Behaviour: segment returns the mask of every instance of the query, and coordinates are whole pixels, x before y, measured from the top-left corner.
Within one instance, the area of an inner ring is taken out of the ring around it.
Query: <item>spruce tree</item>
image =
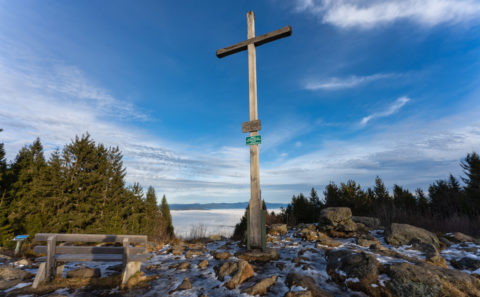
[[[461,179],[465,182],[465,192],[467,197],[470,204],[471,214],[475,216],[476,215],[480,215],[480,156],[476,152],[470,153],[472,154],[467,154],[466,158],[462,161],[461,166],[464,170],[466,177]]]
[[[44,222],[41,213],[45,206],[45,202],[43,199],[43,189],[41,185],[41,178],[46,166],[46,162],[43,153],[43,147],[38,137],[32,145],[23,147],[17,156],[15,161],[12,166],[13,181],[11,190],[12,200],[9,210],[8,219],[11,226],[16,234],[24,233],[31,234],[38,232],[41,228]]]
[[[4,144],[0,142],[0,245],[5,245],[9,243],[14,234],[13,230],[7,218],[9,212],[10,202],[11,200],[8,194],[9,187],[9,183],[7,177],[7,162],[5,156]],[[4,131],[0,128],[0,132]]]
[[[152,241],[159,238],[161,230],[160,231],[161,219],[162,219],[160,210],[157,204],[157,200],[154,188],[150,186],[147,191],[145,203],[146,212],[144,221],[146,229],[144,234],[148,235],[149,239]]]
[[[160,211],[161,211],[163,227],[165,233],[168,238],[173,238],[174,236],[174,230],[169,206],[167,202],[166,197],[164,194],[161,201]]]

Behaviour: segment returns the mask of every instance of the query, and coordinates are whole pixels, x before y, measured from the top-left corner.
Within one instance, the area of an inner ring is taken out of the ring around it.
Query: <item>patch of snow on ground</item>
[[[27,282],[23,283],[20,283],[4,291],[5,292],[9,292],[15,289],[22,288],[28,286],[32,284],[32,282]]]
[[[480,245],[470,242],[454,244],[448,247],[441,251],[440,255],[449,261],[454,260],[458,260],[462,258],[466,257],[478,260],[480,260]]]
[[[353,283],[360,282],[360,280],[356,277],[354,278],[348,278],[345,280],[345,284],[349,282],[355,282]]]
[[[385,286],[385,282],[388,281],[389,281],[392,279],[385,274],[380,274],[379,277],[379,283],[381,286]]]

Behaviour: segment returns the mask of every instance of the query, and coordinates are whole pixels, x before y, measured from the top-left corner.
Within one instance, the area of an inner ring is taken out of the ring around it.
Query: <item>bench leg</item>
[[[124,287],[127,283],[131,276],[132,277],[136,273],[140,271],[141,265],[142,262],[136,261],[131,261],[126,264],[122,275],[122,282],[121,286]]]
[[[46,276],[46,263],[44,262],[42,263],[41,263],[39,267],[33,283],[32,286],[33,289],[36,289],[39,285],[39,284],[45,280]]]
[[[49,236],[47,242],[47,246],[46,273],[46,280],[49,281],[53,278],[54,274],[55,264],[56,241],[55,235],[51,236]]]
[[[56,267],[56,277],[57,277],[61,278],[63,275],[64,267],[65,265],[63,264]]]

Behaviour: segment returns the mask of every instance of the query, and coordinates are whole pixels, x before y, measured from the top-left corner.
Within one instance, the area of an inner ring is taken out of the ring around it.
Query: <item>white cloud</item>
[[[352,179],[364,186],[373,185],[375,176],[380,175],[387,185],[391,186],[396,183],[414,190],[417,186],[424,188],[436,180],[446,178],[450,172],[457,176],[463,174],[459,162],[468,153],[478,149],[480,145],[480,122],[474,120],[480,118],[480,109],[473,112],[440,119],[434,122],[412,121],[412,118],[390,126],[381,133],[370,137],[361,136],[346,140],[338,140],[331,137],[326,139],[322,142],[321,149],[296,157],[263,170],[262,182],[266,184],[289,185],[306,185],[302,191],[309,191],[308,186],[323,186],[332,181],[339,183]]]
[[[407,103],[411,100],[407,97],[404,96],[399,98],[392,104],[386,109],[383,111],[378,112],[374,113],[362,118],[360,122],[361,125],[365,125],[370,121],[373,119],[377,118],[386,117],[391,115],[397,112]]]
[[[381,73],[375,74],[367,76],[352,76],[345,78],[340,78],[334,77],[327,80],[319,81],[310,81],[305,84],[305,89],[312,90],[336,90],[356,87],[365,84],[378,80],[389,78],[393,77],[398,76],[397,74],[385,73],[386,74]]]
[[[136,107],[114,96],[107,90],[98,86],[84,73],[79,68],[52,61],[38,60],[34,57],[18,57],[17,51],[10,51],[0,45],[0,127],[4,129],[0,136],[5,145],[8,160],[13,160],[16,154],[22,146],[32,143],[36,137],[40,137],[48,156],[49,152],[70,142],[76,135],[80,135],[88,131],[95,141],[110,146],[119,146],[123,153],[127,173],[126,178],[128,183],[139,182],[144,186],[154,185],[159,195],[166,193],[170,202],[189,202],[207,198],[209,203],[217,197],[229,197],[232,202],[245,201],[249,194],[249,175],[248,148],[222,147],[213,149],[196,147],[194,152],[188,144],[170,142],[148,133],[140,128],[126,124],[125,119],[148,120],[148,116],[143,113]]]
[[[392,23],[401,20],[408,20],[426,26],[434,26],[443,23],[464,23],[477,20],[480,16],[480,2],[476,0],[392,0],[388,1],[376,0],[298,0],[295,7],[296,11],[303,12],[309,12],[320,18],[323,23],[327,23],[342,28],[371,28],[379,25]]]

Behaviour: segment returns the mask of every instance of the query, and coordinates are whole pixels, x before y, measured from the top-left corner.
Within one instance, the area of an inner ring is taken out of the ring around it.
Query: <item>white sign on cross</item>
[[[221,58],[241,51],[248,50],[249,90],[249,116],[250,122],[244,123],[242,127],[243,132],[250,132],[250,136],[257,136],[260,129],[260,121],[258,120],[257,103],[256,55],[256,47],[261,45],[281,38],[291,36],[292,30],[290,26],[286,26],[280,29],[255,37],[255,19],[253,11],[247,12],[247,40],[241,42],[236,44],[216,51],[217,58]],[[254,248],[263,248],[262,239],[262,233],[265,228],[265,223],[262,224],[262,206],[260,190],[259,169],[259,153],[258,144],[250,145],[250,166],[251,188],[251,196],[249,206],[249,227],[250,231],[248,235],[249,247]]]

